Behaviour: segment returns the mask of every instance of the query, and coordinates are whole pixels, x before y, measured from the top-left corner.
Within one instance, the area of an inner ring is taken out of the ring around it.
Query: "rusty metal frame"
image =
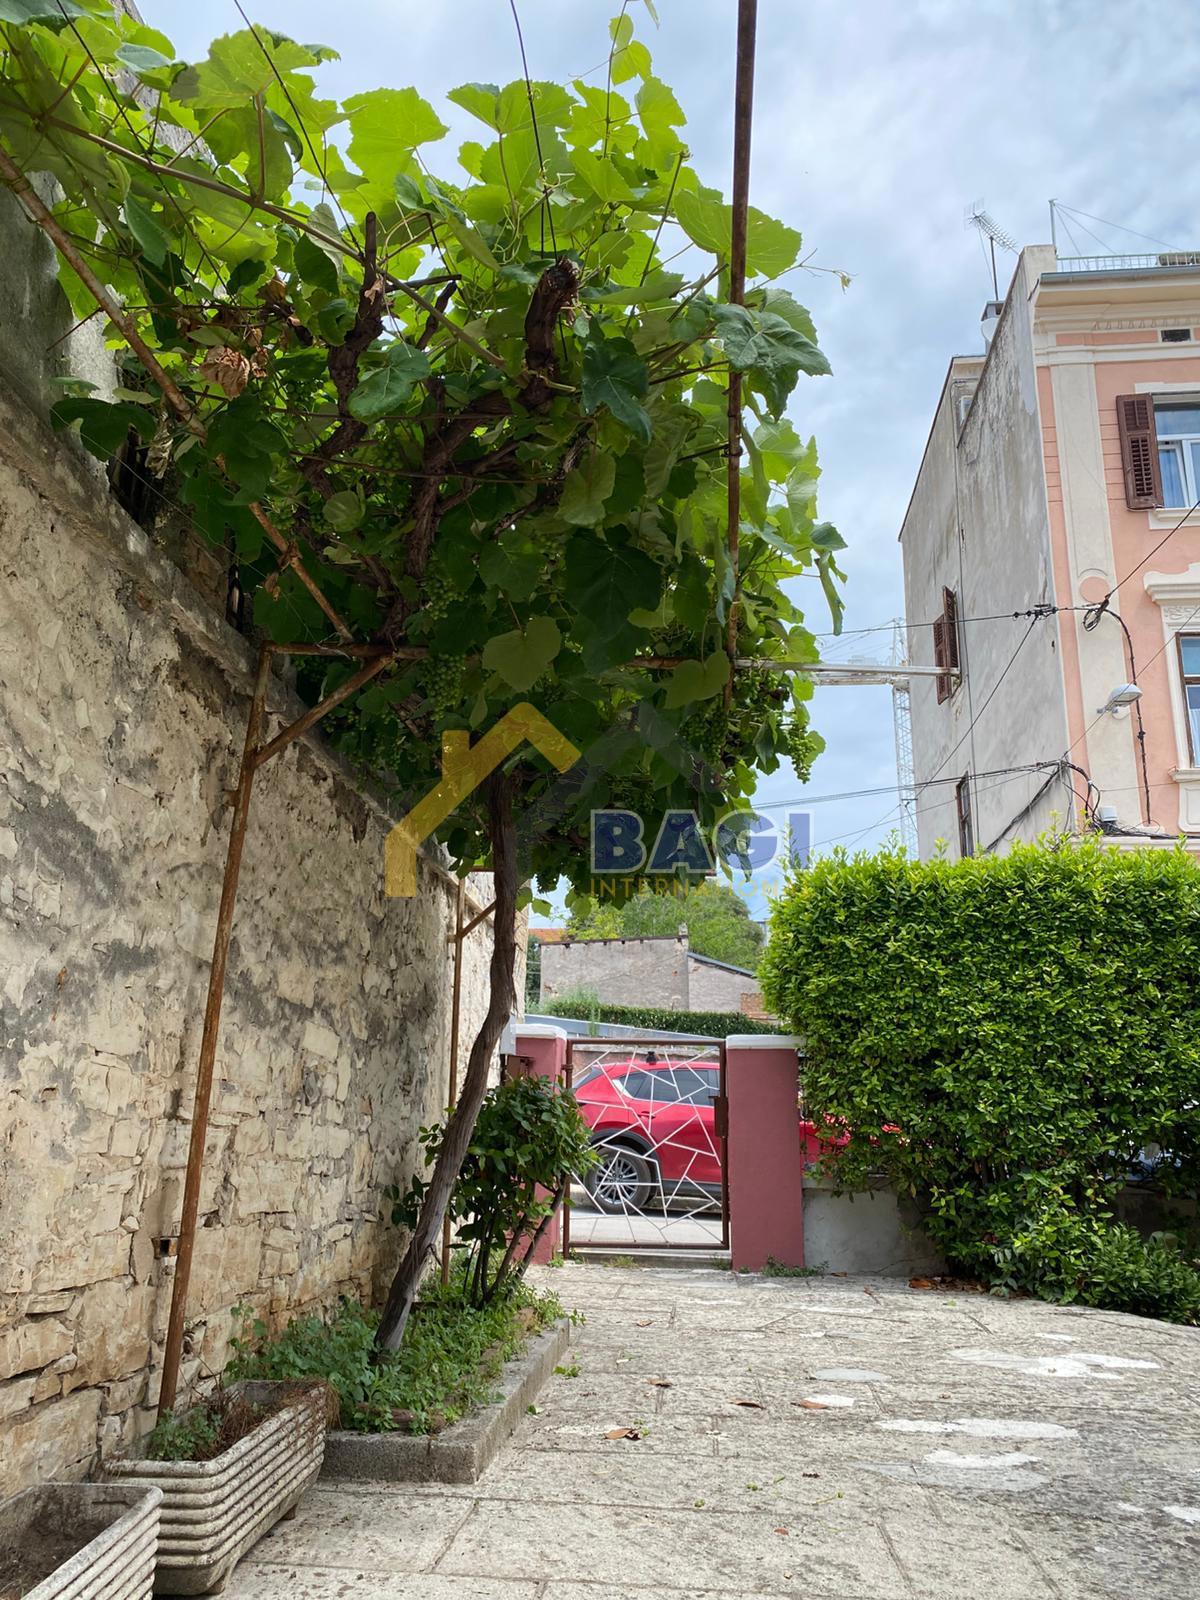
[[[731,236],[728,303],[743,305],[745,293],[750,167],[757,14],[757,0],[738,0],[735,85]],[[725,704],[730,703],[737,651],[737,615],[740,590],[739,567],[741,500],[740,482],[742,403],[742,374],[731,367],[728,374],[727,411],[728,443],[727,494],[728,550],[734,582],[726,626],[726,649],[730,663],[730,675],[725,694]]]
[[[177,1393],[196,1234],[213,1079],[232,930],[254,780],[259,769],[390,665],[425,652],[353,644],[330,646],[265,643],[260,647],[237,786],[231,793],[232,818],[215,933],[194,1096],[178,1244],[158,1406],[159,1417],[173,1409]],[[261,742],[274,656],[309,655],[366,658],[363,668],[265,744]],[[457,892],[456,955],[451,1038],[451,1097],[455,1097],[460,1000],[462,939],[490,913],[491,907],[480,907],[466,895],[464,882],[429,862],[438,875],[455,885]],[[475,916],[464,927],[462,917],[468,903]]]
[[[574,1094],[575,1045],[610,1048],[654,1049],[657,1045],[667,1048],[684,1049],[691,1045],[702,1051],[716,1051],[719,1069],[719,1092],[713,1100],[714,1116],[714,1137],[718,1140],[721,1175],[720,1213],[721,1233],[720,1242],[686,1243],[667,1240],[642,1243],[621,1241],[619,1248],[622,1254],[636,1255],[640,1253],[727,1251],[730,1247],[730,1203],[728,1177],[728,1143],[729,1109],[727,1087],[727,1053],[725,1040],[684,1040],[661,1037],[624,1038],[615,1036],[572,1035],[568,1037],[565,1063],[562,1072],[562,1082],[566,1092]],[[571,1248],[571,1185],[568,1177],[564,1202],[561,1236],[561,1250],[564,1257],[569,1257]]]

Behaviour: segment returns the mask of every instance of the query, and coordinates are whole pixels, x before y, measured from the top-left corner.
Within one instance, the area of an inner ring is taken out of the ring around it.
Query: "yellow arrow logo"
[[[466,730],[446,731],[442,741],[442,778],[388,834],[385,844],[385,893],[390,897],[409,897],[417,893],[416,859],[419,846],[513,751],[527,742],[562,773],[579,761],[581,752],[530,703],[519,703],[472,746]]]

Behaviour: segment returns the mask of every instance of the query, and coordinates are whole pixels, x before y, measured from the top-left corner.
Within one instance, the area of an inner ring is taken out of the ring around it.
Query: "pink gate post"
[[[804,1237],[802,1184],[806,1147],[802,1134],[798,1105],[798,1039],[768,1035],[739,1035],[726,1038],[726,1093],[728,1102],[727,1173],[730,1214],[731,1268],[761,1271],[769,1259],[785,1267],[804,1266]]]
[[[509,1076],[539,1076],[561,1082],[566,1066],[568,1036],[566,1031],[550,1025],[512,1023],[505,1029],[500,1046],[501,1054],[508,1057]],[[549,1221],[532,1258],[536,1264],[544,1265],[561,1251],[563,1209],[561,1205]]]

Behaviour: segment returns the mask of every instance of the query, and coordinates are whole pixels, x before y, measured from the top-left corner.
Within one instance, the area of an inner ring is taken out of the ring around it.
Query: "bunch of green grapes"
[[[421,679],[423,692],[430,708],[438,718],[449,716],[461,710],[462,702],[462,682],[467,659],[465,655],[440,654],[430,655],[423,665]]]
[[[373,437],[374,451],[376,462],[381,468],[394,469],[407,469],[410,464],[408,448],[404,438],[396,429],[378,428]]]

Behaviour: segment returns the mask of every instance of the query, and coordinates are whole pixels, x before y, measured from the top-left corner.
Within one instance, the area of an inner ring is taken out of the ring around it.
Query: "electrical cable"
[[[1176,247],[1168,244],[1164,241],[1129,228],[1124,225],[1114,223],[1056,201],[1056,207],[1059,211],[1064,210],[1077,217],[1083,217],[1096,222],[1103,226],[1113,228],[1117,230],[1156,244],[1169,251],[1173,251]]]
[[[943,759],[930,777],[915,785],[916,790],[920,791],[939,776],[949,762],[967,740],[984,712],[1005,680],[1022,649],[1034,630],[1041,614],[1031,616],[1029,625],[985,699],[972,717],[965,732]]]

